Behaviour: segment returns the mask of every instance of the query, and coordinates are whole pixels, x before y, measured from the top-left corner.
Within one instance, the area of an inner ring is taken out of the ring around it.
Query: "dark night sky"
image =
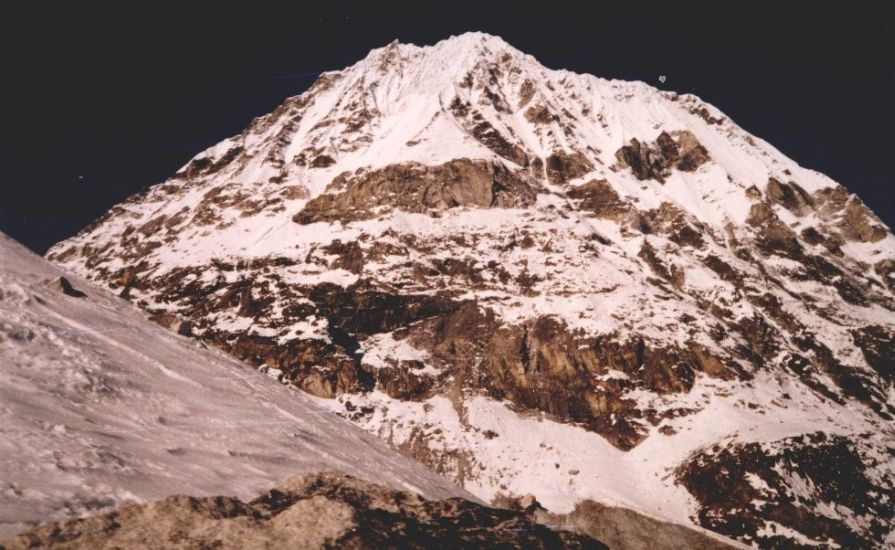
[[[824,172],[857,193],[891,226],[895,225],[895,207],[891,196],[895,83],[895,35],[891,18],[871,10],[821,8],[817,2],[788,2],[786,8],[753,2],[733,8],[722,1],[711,7],[665,2],[660,9],[647,2],[572,2],[508,3],[420,2],[399,8],[384,2],[316,2],[313,8],[294,1],[289,8],[224,7],[224,2],[191,8],[131,7],[131,1],[85,8],[66,3],[3,5],[0,21],[0,229],[38,252],[74,233],[126,196],[168,177],[198,151],[242,130],[252,117],[269,112],[285,98],[305,90],[319,71],[343,68],[394,39],[426,45],[469,29],[495,33],[550,67],[659,84],[658,75],[668,75],[663,89],[696,93],[801,164]]]

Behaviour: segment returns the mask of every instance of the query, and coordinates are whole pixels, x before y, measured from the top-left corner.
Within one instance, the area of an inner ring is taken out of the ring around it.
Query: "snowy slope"
[[[269,485],[300,472],[338,469],[369,480],[436,498],[470,495],[319,406],[300,392],[293,391],[202,344],[173,334],[146,320],[142,312],[106,292],[73,277],[73,285],[87,296],[74,298],[44,284],[60,275],[58,269],[0,233],[0,456],[0,539],[41,521],[69,518],[172,494],[231,495],[252,499]]]
[[[126,200],[76,236],[51,248],[48,258],[135,301],[163,325],[180,328],[321,399],[318,405],[338,412],[485,498],[533,493],[553,511],[565,511],[588,499],[625,505],[660,518],[701,525],[752,543],[879,544],[891,536],[895,393],[895,236],[858,198],[826,176],[800,166],[699,99],[632,83],[549,69],[496,37],[470,32],[426,47],[392,43],[344,70],[324,73],[310,89],[250,124],[245,131],[199,154],[170,179]],[[809,468],[817,463],[855,472],[848,492]],[[711,483],[711,454],[739,473],[733,488]]]

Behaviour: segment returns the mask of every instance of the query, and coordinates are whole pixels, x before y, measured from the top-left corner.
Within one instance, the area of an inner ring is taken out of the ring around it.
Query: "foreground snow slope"
[[[379,440],[315,404],[311,399],[196,341],[178,336],[147,320],[142,312],[113,295],[72,276],[73,285],[85,297],[72,297],[44,283],[60,276],[60,270],[0,233],[0,505],[0,539],[40,521],[73,517],[176,493],[233,495],[251,499],[273,484],[301,472],[336,469],[364,479],[435,498],[470,495],[415,462],[396,453]]]

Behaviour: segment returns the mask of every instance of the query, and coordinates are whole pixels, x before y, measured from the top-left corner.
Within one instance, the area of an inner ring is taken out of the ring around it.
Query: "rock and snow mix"
[[[294,476],[247,503],[230,496],[196,497],[181,495],[167,497],[156,502],[130,505],[110,514],[46,524],[2,543],[10,550],[51,547],[80,548],[147,548],[240,550],[244,548],[287,548],[305,550],[324,548],[549,548],[605,550],[607,546],[590,537],[565,530],[553,530],[538,522],[537,509],[521,510],[496,509],[461,499],[429,501],[418,495],[332,472]]]
[[[758,544],[783,536],[800,545],[891,542],[891,506],[863,508],[833,490],[826,497],[789,500],[780,493],[735,503],[693,468],[709,453],[771,453],[775,445],[821,446],[815,434],[861,441],[868,449],[849,448],[863,471],[886,471],[893,463],[895,399],[895,237],[859,199],[823,175],[801,167],[694,96],[546,68],[496,37],[471,32],[428,47],[392,43],[344,70],[324,73],[310,89],[250,124],[244,132],[200,154],[170,179],[125,201],[75,237],[51,248],[49,259],[136,302],[163,324],[202,339],[320,398],[321,406],[337,411],[485,498],[532,492],[551,509],[567,510],[587,498],[626,505],[661,518],[694,523]],[[892,482],[867,473],[876,493],[888,496]],[[832,522],[823,533],[799,522],[820,515]],[[739,526],[723,519],[735,510],[746,520]],[[737,481],[743,488],[756,481],[750,469]],[[790,460],[817,460],[807,451]]]
[[[315,403],[311,398],[267,378],[217,350],[176,335],[145,319],[145,314],[107,292],[79,280],[60,279],[59,269],[0,234],[0,483],[0,540],[39,522],[108,511],[119,506],[174,494],[234,495],[247,500],[296,473],[335,469],[401,490],[417,492],[431,499],[470,495]],[[62,292],[60,281],[74,292]]]

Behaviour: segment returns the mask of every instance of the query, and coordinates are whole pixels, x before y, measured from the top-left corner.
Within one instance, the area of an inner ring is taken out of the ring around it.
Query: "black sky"
[[[119,3],[86,7],[71,2],[4,4],[0,18],[0,229],[38,252],[74,233],[125,197],[170,175],[200,150],[242,130],[252,118],[270,111],[285,98],[305,90],[319,71],[343,68],[393,39],[425,45],[471,29],[497,34],[548,66],[614,78],[642,80],[669,90],[695,93],[721,109],[747,130],[768,141],[802,165],[822,171],[860,195],[890,226],[895,225],[892,191],[895,35],[891,18],[870,8],[821,7],[819,2],[789,2],[785,8],[769,3],[727,4],[559,2],[480,2],[419,2],[400,6],[383,2],[293,2],[287,7],[225,6],[224,2],[191,7]]]

